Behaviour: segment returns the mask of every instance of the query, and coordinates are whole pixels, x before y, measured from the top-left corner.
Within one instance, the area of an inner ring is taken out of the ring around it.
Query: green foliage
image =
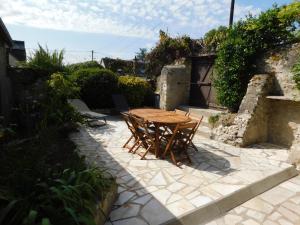
[[[248,61],[251,57],[253,53],[247,42],[241,39],[228,38],[220,47],[215,65],[217,75],[214,79],[214,84],[217,90],[217,98],[221,104],[229,108],[230,110],[235,111],[237,110],[242,99],[245,93],[248,82],[251,76],[251,69],[248,64]]]
[[[130,106],[134,107],[138,107],[142,106],[145,100],[146,95],[148,95],[152,93],[151,87],[150,86],[148,82],[141,78],[132,76],[120,76],[118,85],[119,87],[119,91],[125,96],[128,101]]]
[[[89,107],[94,108],[99,108],[112,107],[113,104],[111,96],[117,91],[118,77],[111,71],[106,69],[92,68],[86,69],[81,69],[74,72],[71,76],[72,81],[74,81],[81,89],[80,95],[83,100]]]
[[[294,75],[293,74],[293,78],[296,84],[296,86],[300,91],[300,57],[294,66],[293,65],[292,71]]]
[[[160,75],[161,70],[164,65],[170,64],[174,62],[174,60],[185,57],[191,55],[192,51],[192,45],[193,43],[191,38],[187,36],[183,36],[174,38],[170,37],[166,32],[160,31],[160,39],[155,48],[154,48],[148,53],[146,58],[149,62],[149,64],[147,64],[146,73],[152,77],[154,77]]]
[[[262,13],[258,17],[248,16],[245,21],[240,21],[234,24],[232,28],[228,30],[226,39],[217,46],[216,74],[214,78],[214,84],[217,91],[217,98],[221,105],[228,107],[230,110],[235,111],[237,110],[246,91],[247,85],[255,70],[255,61],[260,53],[280,45],[296,41],[295,31],[297,26],[296,23],[298,20],[299,14],[295,13],[294,8],[299,8],[300,2],[295,2],[291,10],[290,6],[274,7]]]
[[[97,61],[87,61],[85,62],[77,63],[68,65],[66,66],[66,70],[70,73],[72,73],[76,71],[77,70],[91,68],[98,68],[103,69],[103,65],[102,67]]]
[[[221,26],[216,29],[213,29],[206,33],[203,40],[206,47],[209,52],[214,52],[218,50],[220,44],[224,41],[225,41],[228,35],[228,28],[224,26]]]
[[[102,58],[103,63],[104,61],[105,67],[105,68],[110,70],[116,73],[120,70],[121,70],[123,74],[130,74],[135,72],[134,70],[134,66],[133,61],[128,60],[116,59],[105,57],[106,58]]]
[[[215,116],[210,116],[208,120],[209,123],[213,128],[218,121],[219,121],[220,117],[219,115],[213,115]]]
[[[0,224],[15,225],[23,224],[26,225],[33,225],[48,224],[57,225],[94,224],[94,217],[96,210],[96,203],[104,197],[113,180],[102,171],[95,168],[87,169],[83,159],[74,151],[75,145],[68,139],[67,134],[56,128],[50,128],[42,131],[37,137],[22,143],[8,146],[0,150]]]
[[[67,102],[67,98],[76,98],[79,94],[80,89],[76,86],[66,77],[61,73],[53,73],[47,83],[48,86],[46,96],[42,103],[42,117],[41,126],[45,128],[49,126],[58,125],[70,124],[71,125],[77,122],[82,122],[82,118],[79,113],[74,110]]]
[[[28,61],[23,64],[24,67],[39,71],[40,72],[46,75],[49,75],[56,72],[60,72],[64,71],[64,66],[63,62],[64,56],[64,52],[63,50],[59,51],[56,50],[51,53],[48,48],[44,48],[40,45],[38,45],[38,49],[34,51],[32,55],[28,58]]]

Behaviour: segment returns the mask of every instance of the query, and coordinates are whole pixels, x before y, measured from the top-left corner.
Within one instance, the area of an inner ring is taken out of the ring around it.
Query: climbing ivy
[[[299,31],[300,11],[300,2],[296,1],[289,5],[280,7],[275,5],[270,9],[257,16],[247,16],[245,20],[238,21],[229,30],[219,29],[214,31],[215,35],[219,35],[224,38],[215,38],[222,41],[211,42],[213,48],[217,50],[216,71],[214,79],[214,83],[217,93],[217,98],[220,104],[229,108],[232,112],[237,110],[246,91],[247,85],[255,70],[255,62],[259,54],[274,47],[288,43],[299,41],[297,31]]]

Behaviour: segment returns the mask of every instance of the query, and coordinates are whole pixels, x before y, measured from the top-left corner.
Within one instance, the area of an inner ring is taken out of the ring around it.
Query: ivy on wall
[[[187,36],[181,36],[173,38],[171,37],[165,32],[161,30],[160,33],[159,41],[155,47],[147,54],[146,59],[148,63],[146,69],[146,74],[151,77],[155,77],[159,75],[163,66],[173,63],[177,59],[183,58],[191,55],[193,51],[198,48],[201,48],[201,44]]]
[[[216,74],[214,78],[214,83],[217,93],[217,99],[220,104],[228,108],[232,111],[237,111],[243,97],[246,91],[248,83],[255,71],[255,61],[260,53],[264,52],[277,46],[299,41],[299,37],[297,32],[299,28],[300,10],[300,2],[296,1],[289,5],[280,7],[275,6],[256,17],[250,15],[244,20],[239,21],[227,30],[222,28],[214,31],[214,36],[219,36],[219,38],[211,39],[210,45],[217,50],[216,69]]]

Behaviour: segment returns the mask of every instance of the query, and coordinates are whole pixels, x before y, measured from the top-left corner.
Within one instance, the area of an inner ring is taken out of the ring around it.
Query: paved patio
[[[252,199],[239,206],[227,213],[223,216],[207,224],[208,225],[235,225],[237,224],[246,225],[300,225],[300,176],[291,179]]]
[[[111,117],[107,126],[96,128],[81,127],[79,132],[71,134],[71,138],[78,146],[81,153],[87,157],[87,161],[91,164],[107,168],[109,172],[116,176],[119,187],[119,197],[106,224],[120,225],[126,224],[130,225],[159,224],[169,223],[174,224],[199,224],[217,217],[262,192],[295,175],[293,167],[285,162],[287,158],[287,150],[268,144],[257,145],[250,148],[237,148],[197,136],[193,140],[199,151],[197,152],[191,149],[189,153],[194,163],[183,165],[181,169],[173,165],[170,161],[157,159],[153,155],[148,155],[146,160],[139,160],[140,156],[132,154],[121,148],[130,135],[125,123],[117,117]]]

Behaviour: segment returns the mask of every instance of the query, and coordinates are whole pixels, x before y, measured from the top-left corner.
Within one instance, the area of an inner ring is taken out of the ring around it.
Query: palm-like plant
[[[55,50],[52,52],[49,50],[47,46],[44,48],[40,45],[38,45],[38,49],[34,51],[28,59],[24,66],[28,68],[29,68],[45,72],[49,75],[56,72],[60,72],[64,70],[64,66],[63,62],[64,56],[64,50]]]

